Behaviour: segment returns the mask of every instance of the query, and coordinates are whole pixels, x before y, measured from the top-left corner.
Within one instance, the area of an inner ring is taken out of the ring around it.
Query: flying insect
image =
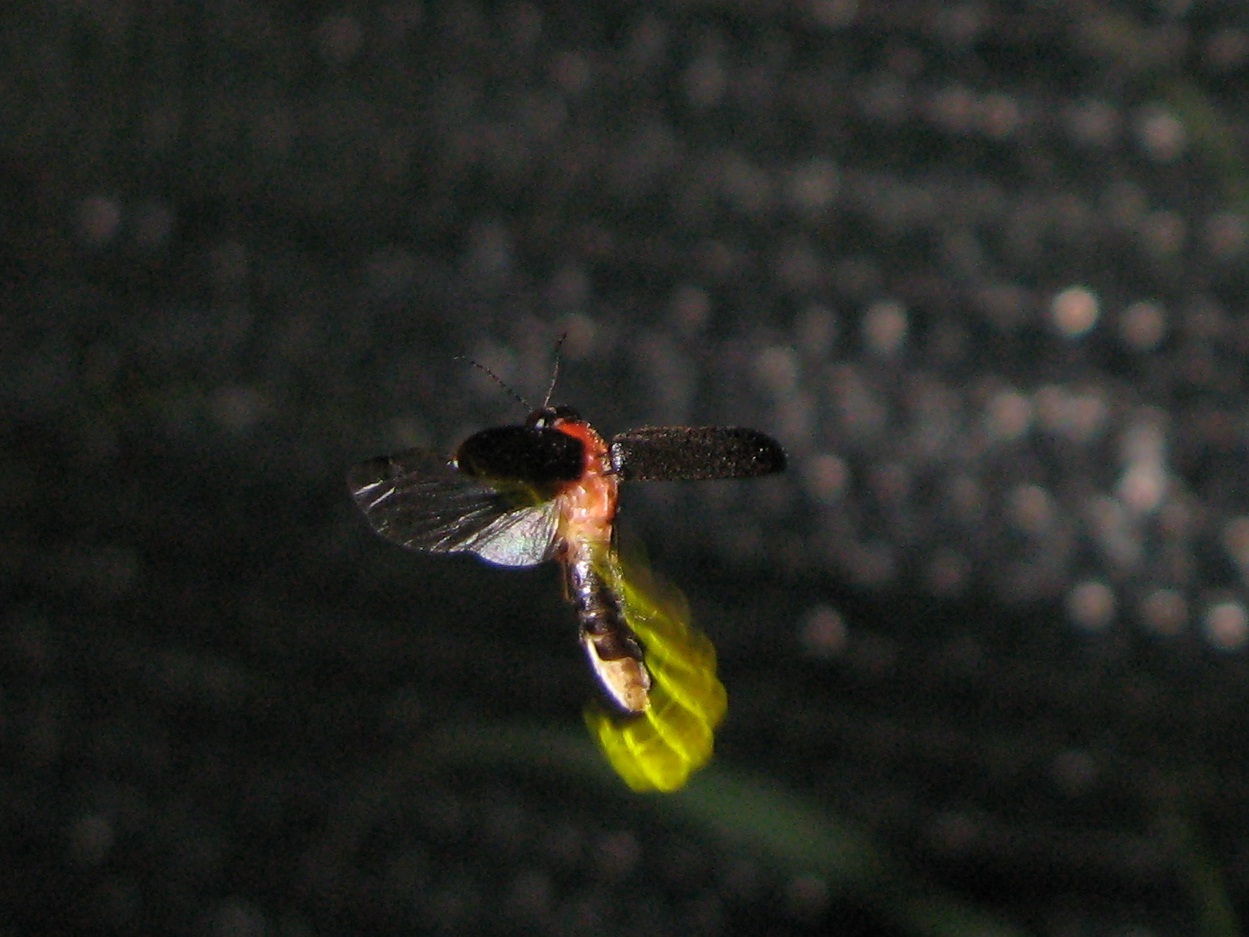
[[[523,568],[554,560],[562,566],[566,594],[577,614],[581,644],[608,706],[587,709],[586,722],[613,766],[634,790],[676,790],[711,757],[714,730],[725,712],[726,694],[715,673],[715,654],[710,642],[690,625],[687,608],[678,593],[655,584],[643,570],[622,560],[616,547],[616,519],[620,482],[750,478],[782,471],[787,460],[779,443],[760,431],[737,427],[643,427],[616,435],[608,442],[569,406],[550,406],[548,401],[530,413],[524,424],[487,428],[467,437],[451,459],[418,448],[361,462],[348,472],[349,491],[377,534],[410,549],[436,553],[470,552],[495,565]]]

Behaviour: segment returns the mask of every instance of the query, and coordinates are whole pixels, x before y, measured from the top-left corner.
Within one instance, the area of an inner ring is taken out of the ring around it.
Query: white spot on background
[[[1207,611],[1203,619],[1203,630],[1210,644],[1220,650],[1232,651],[1241,650],[1249,640],[1249,615],[1241,601],[1227,600],[1212,605]]]
[[[1048,491],[1038,484],[1025,484],[1016,487],[1010,494],[1008,503],[1011,517],[1016,526],[1021,530],[1034,535],[1042,534],[1051,527],[1055,519],[1055,510],[1053,500]]]
[[[848,629],[842,617],[833,607],[821,604],[810,609],[804,616],[800,624],[799,639],[802,646],[809,656],[820,659],[829,659],[837,656],[845,649],[848,638]]]
[[[849,468],[844,460],[834,454],[817,454],[803,462],[803,480],[808,491],[816,501],[828,505],[836,503],[844,496],[849,480]]]
[[[796,354],[793,348],[788,346],[770,346],[761,350],[754,360],[756,378],[776,397],[787,397],[794,393],[799,379],[799,367]]]
[[[1119,322],[1121,336],[1125,344],[1133,351],[1142,352],[1154,351],[1161,342],[1166,332],[1166,315],[1162,307],[1154,302],[1139,301],[1128,306],[1123,312]]]
[[[1167,439],[1162,423],[1164,416],[1152,410],[1145,410],[1128,425],[1122,434],[1121,449],[1125,467],[1118,485],[1118,494],[1127,507],[1138,513],[1151,513],[1160,509],[1169,488],[1169,473],[1167,467]]]
[[[884,300],[871,305],[864,314],[863,327],[865,345],[870,352],[883,357],[895,355],[905,342],[909,328],[909,319],[905,308],[901,303],[891,300]]]
[[[1073,286],[1059,292],[1051,302],[1050,310],[1051,318],[1055,326],[1064,337],[1074,339],[1082,337],[1090,331],[1097,323],[1100,313],[1098,300],[1094,293],[1082,286]]]
[[[785,185],[785,195],[787,200],[799,213],[813,218],[822,215],[836,198],[840,187],[840,178],[836,164],[827,159],[817,158],[803,163],[791,171]]]
[[[1103,631],[1114,621],[1117,605],[1114,592],[1103,581],[1087,580],[1076,585],[1068,595],[1066,604],[1069,617],[1074,624],[1088,631]]]
[[[988,406],[988,421],[990,433],[999,440],[1010,441],[1020,438],[1028,431],[1033,419],[1033,405],[1029,397],[1013,389],[1005,389],[994,395]]]
[[[1215,259],[1223,261],[1239,259],[1244,253],[1249,241],[1249,223],[1243,215],[1228,211],[1220,211],[1211,216],[1205,227],[1205,239],[1209,249]]]
[[[1135,129],[1138,140],[1148,156],[1156,162],[1165,163],[1173,162],[1184,152],[1187,142],[1187,134],[1184,125],[1172,111],[1161,106],[1155,105],[1143,109],[1137,119]]]

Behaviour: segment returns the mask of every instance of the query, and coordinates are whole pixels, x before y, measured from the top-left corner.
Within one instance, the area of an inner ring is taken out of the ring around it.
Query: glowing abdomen
[[[566,484],[558,496],[560,504],[560,535],[563,545],[560,557],[564,567],[568,597],[576,609],[580,625],[580,636],[592,669],[608,696],[624,713],[643,713],[649,702],[650,677],[644,664],[642,648],[627,623],[621,607],[619,563],[613,552],[612,539],[618,494],[618,479],[611,471],[607,446],[595,430],[583,422],[570,421],[556,424],[557,429],[581,441],[585,448],[583,473],[580,479]]]

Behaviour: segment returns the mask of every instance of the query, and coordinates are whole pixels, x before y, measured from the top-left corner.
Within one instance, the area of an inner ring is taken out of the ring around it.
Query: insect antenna
[[[561,349],[567,337],[567,332],[563,332],[557,341],[554,351],[554,359],[553,374],[544,399],[543,409],[548,408],[558,378],[561,356]]]
[[[490,369],[465,355],[456,355],[453,360],[464,361],[486,374],[527,410],[533,410],[532,405],[522,396]]]

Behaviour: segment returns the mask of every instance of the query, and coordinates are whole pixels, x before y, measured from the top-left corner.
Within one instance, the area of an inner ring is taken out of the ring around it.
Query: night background
[[[1234,3],[779,2],[80,2],[6,3],[0,26],[0,933],[270,937],[355,934],[646,935],[1235,935],[1249,906],[1249,398],[1249,13]],[[418,444],[449,452],[473,430],[524,419],[523,407],[463,355],[540,403],[566,332],[555,402],[574,405],[606,435],[643,424],[739,424],[771,432],[790,453],[786,474],[757,481],[626,485],[620,522],[715,642],[731,703],[712,764],[676,796],[630,794],[591,745],[580,712],[594,691],[554,566],[517,571],[401,550],[371,533],[343,482],[351,463]]]

